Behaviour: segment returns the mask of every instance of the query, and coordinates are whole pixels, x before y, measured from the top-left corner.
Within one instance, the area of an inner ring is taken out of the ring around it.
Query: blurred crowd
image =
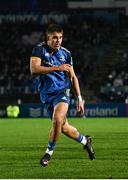
[[[36,93],[36,89],[34,88],[32,79],[30,75],[29,66],[29,61],[31,54],[32,49],[37,43],[45,40],[45,31],[47,24],[41,25],[30,20],[28,23],[28,21],[12,23],[13,22],[3,22],[0,26],[1,31],[0,32],[0,62],[1,66],[0,77],[0,95],[9,94],[15,94],[15,95],[24,93],[25,94],[31,94]],[[64,35],[63,46],[70,50],[72,53],[74,61],[74,67],[83,91],[88,83],[88,78],[95,69],[96,64],[100,55],[101,51],[103,51],[103,47],[108,46],[111,42],[117,27],[113,24],[107,21],[102,18],[88,19],[78,19],[71,16],[67,23],[62,24],[64,31]],[[113,74],[108,76],[112,77],[106,86],[110,83],[112,83],[111,86],[117,86],[118,82],[122,83],[122,87],[126,83],[128,83],[128,76],[127,72],[119,72],[121,73],[114,72],[115,74],[113,78]]]
[[[128,55],[127,51],[123,51],[122,54],[122,58],[121,58],[119,63],[115,64],[115,65],[112,70],[107,76],[105,79],[105,81],[104,85],[101,86],[101,94],[100,94],[102,101],[113,102],[127,102],[128,98]]]

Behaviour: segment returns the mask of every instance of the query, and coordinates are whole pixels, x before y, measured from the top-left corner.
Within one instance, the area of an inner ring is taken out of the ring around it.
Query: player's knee
[[[59,116],[60,115],[55,115],[53,118],[53,126],[62,126],[63,122],[63,117]]]
[[[78,130],[74,127],[72,127],[72,132],[74,135],[77,131]]]

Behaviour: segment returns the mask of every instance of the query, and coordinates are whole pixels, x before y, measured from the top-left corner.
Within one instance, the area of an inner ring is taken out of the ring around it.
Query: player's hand
[[[77,110],[80,114],[82,117],[84,114],[84,104],[83,100],[78,100],[77,103]]]
[[[71,69],[71,65],[67,64],[63,64],[59,66],[58,67],[58,71],[64,71],[69,73]]]

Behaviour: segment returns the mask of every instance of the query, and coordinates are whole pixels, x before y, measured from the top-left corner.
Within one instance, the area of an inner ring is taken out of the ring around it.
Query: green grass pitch
[[[88,159],[87,154],[83,150],[82,145],[62,135],[61,139],[58,143],[53,155],[52,159],[48,166],[44,168],[40,166],[39,161],[45,150],[47,146],[49,130],[51,125],[51,121],[47,119],[22,119],[0,119],[0,179],[57,179],[55,178],[62,179],[108,179],[110,178],[115,179],[119,179],[128,178],[128,118],[85,118],[87,119],[79,118],[69,119],[69,122],[76,127],[82,133],[91,135],[93,139],[93,145],[95,149],[96,155],[96,159],[92,161]]]

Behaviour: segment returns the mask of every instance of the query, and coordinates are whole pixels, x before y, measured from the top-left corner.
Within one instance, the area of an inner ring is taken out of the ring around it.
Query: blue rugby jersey
[[[34,48],[33,47],[32,56],[37,57],[38,57],[42,60],[41,65],[42,63],[42,66],[50,67],[54,66],[58,66],[62,64],[68,64],[73,65],[71,53],[66,49],[63,47],[62,47],[58,50],[52,54],[49,48],[44,42],[39,44]],[[55,71],[47,74],[43,74],[39,75],[36,79],[37,80],[36,83],[38,87],[38,91],[39,91],[44,94],[47,94],[62,90],[70,88],[70,81],[68,76],[66,72],[63,72]]]

